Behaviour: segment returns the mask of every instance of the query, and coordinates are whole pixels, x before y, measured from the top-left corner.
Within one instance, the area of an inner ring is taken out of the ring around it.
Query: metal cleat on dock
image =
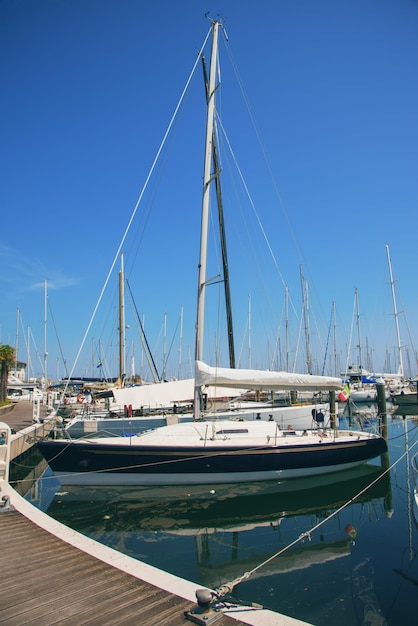
[[[185,612],[184,615],[188,620],[199,625],[209,625],[213,624],[223,616],[223,614],[219,609],[217,610],[213,603],[217,598],[216,594],[206,588],[196,590],[197,607],[196,607],[190,611]]]
[[[263,606],[256,603],[243,601],[234,598],[230,593],[233,588],[233,584],[227,584],[214,591],[204,588],[196,590],[196,597],[198,606],[191,610],[184,613],[185,618],[201,626],[207,626],[213,624],[223,616],[225,611],[238,607],[250,607],[255,610],[259,609],[263,609]]]
[[[10,502],[10,497],[7,495],[3,495],[0,501],[0,513],[13,511],[15,510],[13,506],[12,506]]]

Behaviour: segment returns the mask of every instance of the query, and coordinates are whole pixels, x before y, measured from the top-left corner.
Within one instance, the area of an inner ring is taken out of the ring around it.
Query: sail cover
[[[194,391],[194,379],[186,379],[166,382],[146,384],[138,386],[119,389],[114,387],[112,391],[115,402],[120,406],[131,405],[133,409],[145,408],[162,409],[172,407],[175,403],[192,402]]]
[[[152,409],[167,410],[172,409],[174,405],[192,404],[194,398],[195,382],[195,378],[190,379],[176,380],[167,382],[153,383],[133,387],[119,388],[114,388],[111,390],[115,403],[120,407],[131,405],[133,409]],[[246,388],[241,389],[235,385],[231,388],[227,388],[223,385],[221,394],[218,387],[210,386],[205,389],[205,393],[209,399],[233,398],[247,391]]]
[[[244,388],[248,390],[270,390],[274,391],[281,390],[315,391],[336,391],[342,389],[342,382],[340,378],[283,372],[278,372],[267,370],[239,369],[233,369],[216,367],[212,367],[200,361],[196,361],[195,371],[196,383],[197,386],[204,386],[211,385],[220,387],[239,388]]]

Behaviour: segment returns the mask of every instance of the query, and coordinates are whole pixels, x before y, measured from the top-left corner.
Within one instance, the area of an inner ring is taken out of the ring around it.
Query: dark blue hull
[[[272,479],[278,477],[295,477],[341,470],[361,464],[386,452],[387,448],[384,438],[372,438],[346,441],[319,442],[314,445],[272,446],[254,449],[239,449],[226,445],[218,448],[214,451],[203,448],[155,448],[136,445],[116,445],[84,442],[52,441],[39,442],[38,446],[51,468],[59,477],[61,482],[69,484],[141,484],[200,483]]]

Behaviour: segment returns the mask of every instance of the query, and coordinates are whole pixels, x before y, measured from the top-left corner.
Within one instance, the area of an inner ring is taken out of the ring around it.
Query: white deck
[[[103,444],[126,446],[149,446],[186,448],[190,447],[199,448],[218,448],[226,445],[249,448],[271,446],[293,446],[296,441],[301,444],[331,443],[337,439],[339,442],[348,441],[354,438],[358,440],[366,440],[373,436],[368,433],[356,431],[335,431],[331,429],[291,430],[281,430],[275,422],[257,421],[229,421],[188,422],[166,426],[141,434],[130,437],[112,437],[96,439],[92,439],[92,442]],[[86,442],[85,438],[72,442],[80,445]]]

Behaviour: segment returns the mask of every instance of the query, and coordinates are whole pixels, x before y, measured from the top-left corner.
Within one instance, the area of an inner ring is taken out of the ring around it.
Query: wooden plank
[[[130,626],[135,623],[150,626],[185,626],[184,612],[194,607],[191,603],[112,567],[62,541],[43,530],[15,511],[1,511],[0,516],[0,546],[2,581],[0,596],[0,623],[9,626],[52,626],[56,624],[63,626],[78,626],[83,623],[92,626]],[[241,623],[223,615],[217,623],[218,626],[230,626]]]

